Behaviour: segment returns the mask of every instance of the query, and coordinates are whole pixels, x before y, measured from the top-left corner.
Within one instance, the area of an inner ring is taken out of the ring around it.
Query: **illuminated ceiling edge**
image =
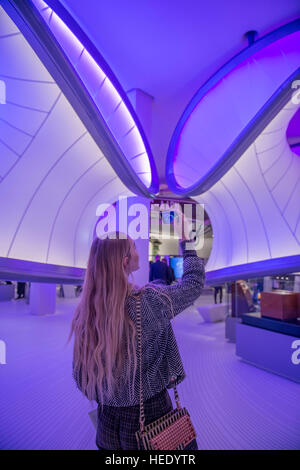
[[[47,26],[34,5],[28,2],[18,2],[14,0],[1,0],[0,4],[14,22],[62,91],[69,102],[109,162],[120,179],[131,192],[152,199],[158,190],[158,177],[151,151],[132,106],[120,85],[116,89],[126,104],[141,134],[149,159],[151,171],[151,185],[149,189],[142,183],[125,157],[114,137],[82,83],[51,31]],[[118,82],[111,70],[107,75],[114,85]],[[107,74],[108,68],[107,63],[104,69]],[[101,57],[99,53],[99,57],[94,58],[95,62]]]
[[[140,134],[148,156],[151,170],[151,185],[148,189],[149,193],[157,193],[159,185],[157,170],[150,146],[142,125],[127,95],[124,91],[116,76],[94,44],[66,9],[60,2],[59,0],[47,0],[47,3],[55,12],[79,40],[95,61],[109,78],[114,87],[118,92],[132,117]]]
[[[36,262],[25,260],[2,257],[0,257],[0,278],[2,279],[16,281],[41,282],[59,284],[81,284],[83,281],[85,273],[85,269],[81,268]]]
[[[186,107],[177,124],[171,138],[167,154],[165,169],[166,180],[171,190],[178,195],[191,196],[196,196],[205,192],[209,189],[228,171],[229,167],[227,159],[230,158],[230,165],[237,161],[241,154],[231,154],[233,145],[239,147],[242,143],[239,141],[245,139],[248,132],[252,131],[253,121],[260,117],[264,122],[265,120],[260,111],[265,110],[265,105],[242,132],[234,142],[230,149],[225,153],[219,162],[209,173],[209,175],[187,188],[181,187],[176,180],[173,169],[173,158],[176,145],[181,132],[187,120],[199,102],[208,91],[226,75],[242,62],[253,55],[253,54],[279,39],[300,30],[300,18],[275,30],[256,41],[236,55],[225,64],[202,85],[195,94]],[[267,103],[277,98],[277,94],[282,91],[282,87],[293,77],[299,73],[300,69],[298,69],[289,78],[277,91],[270,99]],[[233,151],[237,152],[237,148]],[[264,125],[267,125],[269,121]]]
[[[284,257],[269,259],[258,261],[259,262],[246,263],[242,265],[238,265],[207,272],[206,275],[206,284],[211,285],[215,284],[216,282],[220,283],[242,279],[248,279],[252,278],[276,275],[285,274],[293,272],[300,271],[300,255],[293,255]]]

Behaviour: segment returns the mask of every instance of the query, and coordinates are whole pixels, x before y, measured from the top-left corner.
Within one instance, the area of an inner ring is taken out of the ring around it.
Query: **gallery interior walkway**
[[[245,450],[250,449],[300,449],[300,417],[299,384],[256,368],[240,361],[235,354],[235,345],[227,342],[224,337],[224,323],[207,324],[203,322],[194,306],[172,320],[187,375],[186,379],[178,389],[182,402],[189,410],[197,431],[199,449],[221,450],[226,449]],[[6,342],[6,364],[0,366],[0,416],[5,425],[0,434],[0,449],[95,449],[95,431],[87,413],[93,408],[75,387],[71,374],[72,344],[65,345],[77,299],[58,299],[56,315],[37,317],[29,314],[29,306],[23,300],[1,303],[1,326],[0,339]],[[213,301],[204,297],[197,302]]]

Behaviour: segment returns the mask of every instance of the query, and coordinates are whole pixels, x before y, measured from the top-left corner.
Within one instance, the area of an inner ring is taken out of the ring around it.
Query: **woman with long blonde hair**
[[[139,257],[134,241],[129,237],[125,238],[116,231],[115,238],[95,239],[91,247],[81,298],[73,319],[69,341],[74,333],[73,375],[78,387],[87,398],[98,403],[98,424],[96,442],[99,449],[116,449],[133,450],[138,448],[135,433],[139,428],[139,375],[137,371],[136,296],[140,294],[141,304],[142,338],[142,381],[145,415],[145,425],[157,419],[173,409],[167,389],[181,382],[185,375],[170,319],[192,304],[199,295],[204,283],[204,273],[203,260],[198,257],[195,250],[186,250],[183,239],[181,243],[184,259],[184,271],[181,281],[172,285],[160,285],[156,280],[139,289],[129,280],[129,276],[139,268]],[[197,450],[197,444],[194,440],[188,448]]]

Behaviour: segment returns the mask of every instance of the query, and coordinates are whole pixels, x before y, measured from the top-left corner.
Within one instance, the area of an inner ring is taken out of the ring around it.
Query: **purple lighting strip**
[[[100,67],[99,61],[94,59],[90,52],[71,30],[69,26],[59,16],[62,8],[59,3],[55,2],[55,9],[59,11],[59,15],[46,3],[42,0],[31,0],[48,26],[84,85],[123,154],[135,173],[148,190],[155,193],[158,188],[155,164],[150,149],[138,120],[130,106],[129,100],[121,90],[119,85],[119,92],[116,87],[116,80],[102,59]]]

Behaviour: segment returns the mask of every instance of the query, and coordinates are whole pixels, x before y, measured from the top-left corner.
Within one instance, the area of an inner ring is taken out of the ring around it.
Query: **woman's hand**
[[[191,231],[191,224],[189,220],[190,219],[187,219],[182,211],[178,212],[178,210],[177,209],[178,218],[181,223],[174,223],[174,227],[180,240],[184,241],[185,240],[190,240],[189,235]]]

